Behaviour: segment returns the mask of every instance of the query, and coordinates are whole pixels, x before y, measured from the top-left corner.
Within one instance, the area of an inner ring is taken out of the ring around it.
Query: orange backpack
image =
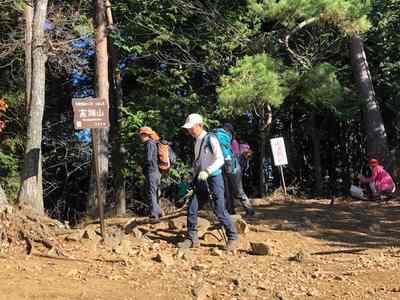
[[[175,163],[176,159],[175,153],[173,151],[169,142],[165,140],[161,140],[158,144],[158,156],[159,168],[160,172],[164,173],[168,172],[173,164]]]

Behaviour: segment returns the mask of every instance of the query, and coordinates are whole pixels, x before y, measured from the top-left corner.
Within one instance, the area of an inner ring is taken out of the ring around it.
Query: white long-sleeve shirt
[[[214,175],[219,174],[221,168],[224,164],[224,159],[221,147],[217,139],[213,134],[209,136],[210,139],[209,144],[206,140],[202,143],[203,139],[206,137],[207,133],[204,129],[203,132],[196,139],[194,147],[195,159],[196,164],[196,160],[200,171],[206,170],[209,174]],[[201,143],[202,145],[202,149],[200,149]],[[194,168],[196,169],[197,167],[195,164]],[[211,145],[212,151],[209,146],[209,145]]]

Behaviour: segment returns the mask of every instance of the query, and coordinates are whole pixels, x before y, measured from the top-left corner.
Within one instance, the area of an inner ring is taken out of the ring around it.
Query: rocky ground
[[[166,219],[160,224],[154,225],[147,224],[145,219],[120,218],[107,220],[107,239],[102,241],[98,233],[98,224],[82,225],[80,229],[70,229],[61,223],[20,212],[2,212],[0,231],[1,240],[0,273],[0,299],[170,299],[400,299],[400,278],[398,274],[400,259],[400,206],[394,201],[382,204],[354,202],[344,199],[336,199],[332,206],[330,200],[277,199],[271,200],[256,200],[257,214],[253,219],[244,219],[235,215],[235,221],[241,233],[241,247],[236,253],[228,253],[222,250],[223,243],[217,230],[212,230],[208,214],[204,214],[200,224],[202,237],[202,248],[185,251],[176,249],[175,244],[184,234],[185,217],[181,215]],[[16,227],[15,222],[22,223]]]

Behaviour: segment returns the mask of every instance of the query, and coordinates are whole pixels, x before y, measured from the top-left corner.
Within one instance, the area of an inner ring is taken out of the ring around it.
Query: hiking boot
[[[239,239],[235,239],[237,240],[228,240],[226,247],[225,245],[225,250],[228,251],[234,251],[238,249],[239,247]]]
[[[194,248],[198,248],[200,245],[200,241],[197,239],[192,241],[191,239],[185,239],[184,241],[177,243],[177,247],[180,248],[185,249]]]

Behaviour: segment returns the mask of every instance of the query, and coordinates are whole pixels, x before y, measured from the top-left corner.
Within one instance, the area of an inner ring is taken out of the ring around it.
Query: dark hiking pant
[[[226,206],[229,213],[231,214],[235,214],[235,198],[239,200],[241,205],[245,210],[248,213],[253,210],[250,201],[245,192],[243,188],[242,178],[242,174],[240,169],[238,168],[236,174],[224,174],[224,180],[226,188],[225,195]]]
[[[145,175],[146,181],[146,187],[147,197],[150,208],[150,216],[155,218],[159,218],[161,212],[159,204],[159,194],[160,190],[161,174],[158,172],[153,172]]]
[[[224,183],[222,175],[216,175],[208,178],[207,182],[196,181],[195,194],[190,201],[187,212],[188,238],[192,240],[198,240],[197,229],[198,210],[208,201],[212,201],[211,204],[218,220],[224,228],[227,236],[229,240],[237,240],[237,236],[236,229],[228,212],[225,207],[224,190]]]

